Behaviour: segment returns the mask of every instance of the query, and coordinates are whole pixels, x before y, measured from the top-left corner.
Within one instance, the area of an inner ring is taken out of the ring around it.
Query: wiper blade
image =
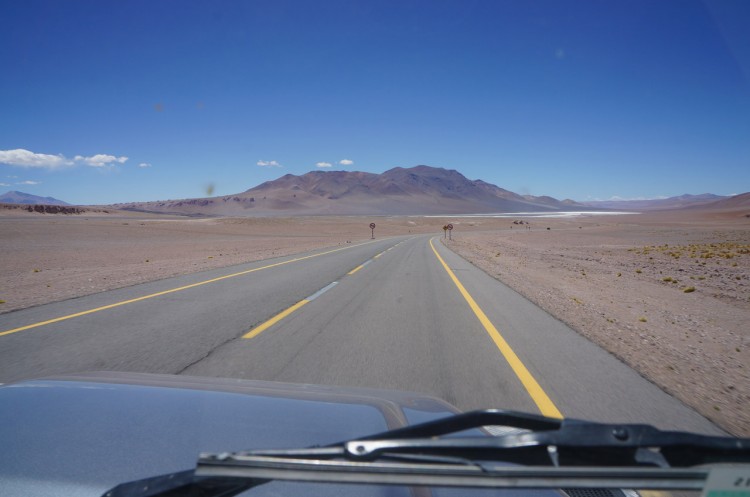
[[[242,478],[243,479],[220,477],[198,477],[192,469],[175,473],[171,473],[120,484],[104,493],[102,497],[233,497],[255,486],[265,483],[265,481]]]
[[[750,474],[750,439],[706,436],[680,432],[661,431],[648,425],[618,425],[559,419],[499,410],[475,411],[323,447],[214,454],[202,454],[195,469],[123,484],[105,493],[103,497],[168,497],[177,496],[228,497],[274,480],[338,483],[364,483],[394,485],[512,488],[611,488],[702,489],[712,469],[726,465],[742,465],[742,472]],[[511,427],[510,433],[502,436],[441,437],[488,426]]]
[[[312,481],[423,485],[558,488],[562,487],[617,488],[623,487],[689,489],[702,488],[709,471],[705,465],[721,463],[750,464],[750,439],[706,436],[680,432],[662,431],[648,425],[622,425],[595,423],[577,420],[562,420],[498,410],[481,410],[323,447],[299,449],[267,450],[220,454],[202,454],[195,475]],[[490,425],[498,425],[520,429],[525,431],[497,437],[438,437]]]

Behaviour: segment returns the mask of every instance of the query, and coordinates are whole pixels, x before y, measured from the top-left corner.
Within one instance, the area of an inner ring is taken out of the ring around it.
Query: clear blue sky
[[[458,170],[471,179],[482,179],[518,193],[578,199],[643,198],[707,192],[725,195],[750,191],[750,2],[745,0],[511,1],[386,1],[152,1],[74,1],[0,0],[0,191],[17,190],[83,204],[154,200],[205,196],[211,183],[214,195],[237,193],[284,174],[340,169],[382,172],[393,167],[425,164]]]

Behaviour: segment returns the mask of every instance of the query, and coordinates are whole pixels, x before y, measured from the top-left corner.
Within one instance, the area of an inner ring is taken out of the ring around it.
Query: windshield
[[[49,480],[106,489],[123,482],[193,468],[199,454],[326,445],[477,409],[496,408],[560,419],[642,424],[708,435],[750,436],[750,163],[750,3],[729,0],[637,2],[378,1],[68,2],[0,2],[0,254],[0,418],[8,423],[0,438],[17,452],[0,457],[0,478],[20,483],[45,478],[34,461],[46,461]],[[508,433],[503,427],[484,430],[482,436]]]

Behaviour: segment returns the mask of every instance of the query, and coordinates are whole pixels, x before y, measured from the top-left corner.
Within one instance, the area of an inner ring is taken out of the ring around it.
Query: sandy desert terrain
[[[442,236],[442,226],[449,221],[454,224],[453,239],[445,244],[632,366],[646,377],[734,434],[750,435],[750,352],[750,218],[709,213],[653,214],[585,217],[569,219],[529,218],[319,217],[279,218],[225,218],[191,219],[140,214],[90,212],[77,215],[54,215],[14,211],[0,215],[0,249],[4,257],[0,272],[0,313],[176,275],[370,239],[369,222],[377,222],[376,237],[430,232]]]

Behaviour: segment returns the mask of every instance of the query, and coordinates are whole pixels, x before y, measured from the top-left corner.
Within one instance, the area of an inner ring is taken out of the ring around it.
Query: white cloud
[[[83,162],[88,165],[92,167],[104,167],[112,165],[114,163],[118,163],[122,164],[126,162],[129,158],[124,156],[118,157],[106,154],[97,154],[90,157],[84,157],[79,155],[75,156],[74,160]]]
[[[25,181],[15,183],[18,185],[36,185],[41,184],[41,182],[29,180],[27,180]]]
[[[257,163],[258,166],[265,167],[283,167],[281,164],[274,160],[270,161],[259,160]]]
[[[65,158],[62,154],[54,155],[36,153],[23,149],[15,149],[13,150],[0,150],[0,163],[18,167],[31,168],[40,168],[53,170],[60,169],[73,164],[73,162]]]
[[[139,163],[138,166],[140,168],[149,168],[153,166],[149,163],[142,162],[144,163]]]
[[[354,161],[347,159],[342,159],[344,160],[340,160],[339,163],[341,165],[347,166],[355,164],[354,163]]]
[[[0,186],[5,187],[7,187],[12,186],[10,184],[6,183],[0,183]]]
[[[332,164],[327,162],[317,162],[316,165],[316,167],[321,168],[328,168],[332,167]]]

